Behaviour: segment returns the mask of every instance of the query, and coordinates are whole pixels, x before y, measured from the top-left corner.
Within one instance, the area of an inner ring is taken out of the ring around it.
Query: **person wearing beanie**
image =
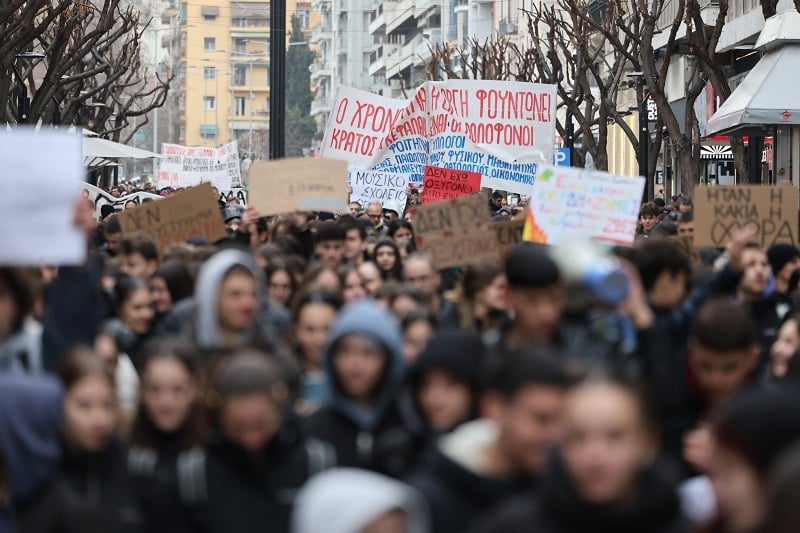
[[[773,273],[776,293],[788,296],[791,290],[790,281],[794,272],[800,268],[800,251],[792,245],[786,244],[776,244],[767,249],[767,257]]]
[[[481,387],[480,371],[485,357],[485,348],[477,334],[454,330],[440,333],[431,338],[412,368],[410,375],[410,383],[415,402],[429,428],[435,433],[446,433],[463,423],[476,417],[477,402]]]

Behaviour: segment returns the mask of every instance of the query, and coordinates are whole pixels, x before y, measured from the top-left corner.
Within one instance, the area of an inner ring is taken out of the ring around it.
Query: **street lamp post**
[[[649,155],[649,135],[647,102],[648,98],[644,91],[644,72],[631,72],[626,76],[635,80],[637,93],[639,132],[638,137],[638,155],[639,175],[645,178],[645,186],[643,192],[642,202],[645,203],[649,200],[649,190],[648,173],[649,163],[648,159]]]
[[[270,5],[270,95],[269,116],[269,153],[270,159],[277,159],[285,157],[285,120],[286,58],[286,0],[271,0]]]

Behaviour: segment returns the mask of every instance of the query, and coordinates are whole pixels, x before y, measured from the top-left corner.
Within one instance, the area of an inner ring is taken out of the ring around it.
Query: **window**
[[[243,54],[247,54],[247,39],[241,38],[235,38],[233,46],[236,53]]]
[[[204,67],[203,72],[204,81],[205,80],[215,80],[216,78],[216,67]]]
[[[207,140],[211,140],[216,139],[218,127],[214,124],[200,124],[200,134],[202,139]]]
[[[213,37],[205,37],[204,40],[204,50],[208,51],[212,51],[216,50],[216,39]]]
[[[215,6],[202,6],[201,11],[204,21],[214,21],[219,14],[219,7]]]
[[[297,15],[299,19],[301,28],[304,29],[308,29],[310,22],[310,12],[307,10],[298,10]]]
[[[234,69],[234,75],[233,73],[234,81],[234,86],[242,86],[246,85],[246,68],[243,66],[235,66]]]
[[[216,98],[213,96],[204,96],[203,99],[203,109],[206,110],[215,110],[216,108]]]
[[[245,97],[235,97],[234,102],[234,115],[239,117],[245,115],[246,101]]]

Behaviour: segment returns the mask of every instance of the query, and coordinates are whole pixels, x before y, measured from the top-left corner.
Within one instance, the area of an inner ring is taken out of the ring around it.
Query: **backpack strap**
[[[336,466],[336,452],[331,444],[312,437],[308,437],[305,442],[305,448],[307,457],[308,471],[308,477],[311,478],[316,474]]]
[[[196,506],[205,504],[208,500],[208,489],[206,475],[206,455],[205,450],[199,447],[195,447],[180,454],[177,461],[177,467],[178,487],[181,499],[183,503],[189,506]]]

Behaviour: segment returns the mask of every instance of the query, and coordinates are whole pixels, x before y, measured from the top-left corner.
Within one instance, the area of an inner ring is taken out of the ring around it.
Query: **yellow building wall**
[[[613,174],[625,176],[638,176],[639,172],[637,154],[624,131],[620,126],[616,124],[609,125],[608,138],[608,146],[609,172]],[[638,114],[634,114],[624,117],[624,121],[631,129],[634,133],[638,132]]]

